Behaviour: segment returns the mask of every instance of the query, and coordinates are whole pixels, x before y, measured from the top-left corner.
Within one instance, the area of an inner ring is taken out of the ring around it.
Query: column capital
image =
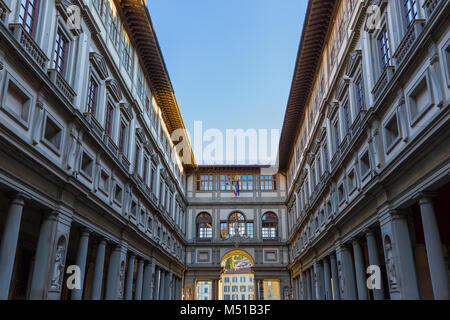
[[[371,229],[367,229],[363,231],[365,235],[366,239],[368,237],[375,236],[375,232]]]
[[[24,206],[25,202],[25,200],[30,200],[30,197],[29,197],[25,194],[21,192],[18,192],[14,194],[11,201],[11,204],[14,204]]]
[[[82,227],[80,231],[81,231],[81,236],[88,236],[92,233],[92,229],[91,231],[90,229],[86,227]]]
[[[96,240],[98,246],[99,245],[101,244],[106,246],[107,242],[107,241],[104,237],[100,237]]]
[[[416,195],[415,196],[419,201],[419,205],[428,203],[429,204],[433,204],[433,198],[438,194],[435,192],[430,192],[426,191],[424,192],[420,192]]]
[[[383,208],[378,214],[378,220],[380,224],[380,228],[381,227],[387,223],[391,222],[393,220],[398,219],[402,219],[409,213],[405,210],[400,208]]]

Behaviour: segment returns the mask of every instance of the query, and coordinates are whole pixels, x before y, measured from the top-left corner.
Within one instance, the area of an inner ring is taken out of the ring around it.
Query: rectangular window
[[[113,106],[109,103],[108,102],[106,110],[105,125],[105,131],[106,135],[111,136],[112,132],[113,116],[114,111]]]
[[[405,18],[405,26],[407,30],[409,27],[414,21],[417,18],[418,12],[417,0],[402,0],[403,2],[403,10]]]
[[[143,100],[144,94],[144,78],[142,70],[140,66],[138,66],[137,86],[137,90],[138,96],[139,96],[141,100]]]
[[[334,129],[335,147],[335,152],[337,152],[339,148],[340,141],[339,128],[339,121],[337,118],[336,121],[334,123]]]
[[[253,175],[241,175],[239,179],[240,183],[240,189],[243,190],[253,190]]]
[[[135,152],[135,156],[134,167],[135,173],[138,173],[139,171],[139,164],[140,152],[140,148],[138,144],[136,144]]]
[[[246,233],[249,238],[253,238],[254,230],[254,226],[253,222],[247,222],[246,225]]]
[[[118,142],[119,152],[123,153],[125,149],[126,130],[127,128],[126,123],[125,125],[124,121],[122,121],[120,122],[119,135],[119,140]]]
[[[323,148],[324,164],[324,170],[328,170],[329,166],[328,153],[327,143],[324,143]]]
[[[219,180],[218,182],[219,186],[219,190],[222,191],[231,191],[232,189],[231,184],[231,180],[230,176],[222,174],[218,176]]]
[[[211,174],[200,174],[202,175],[198,175],[197,182],[197,190],[202,191],[212,191],[213,189],[213,175]]]
[[[95,118],[96,113],[97,95],[98,89],[98,85],[96,81],[95,81],[93,77],[90,77],[88,88],[88,93],[87,108],[87,112],[92,114]]]
[[[113,44],[117,47],[118,43],[119,43],[119,39],[120,23],[117,13],[112,12],[111,18],[110,29],[110,39],[111,39]]]
[[[221,238],[223,238],[227,236],[227,222],[221,222],[220,225],[220,230]]]
[[[61,29],[58,29],[56,36],[55,45],[54,55],[53,66],[61,75],[64,75],[66,65],[68,46],[68,41],[64,34],[62,33]]]
[[[124,30],[123,32],[124,36],[122,38],[122,61],[123,65],[128,73],[131,74],[132,66],[132,49],[127,35]]]
[[[386,67],[391,66],[391,56],[390,49],[388,32],[386,26],[385,26],[381,32],[378,38],[378,43],[380,54],[380,61],[382,70],[384,71]]]
[[[144,183],[146,183],[147,185],[148,169],[149,161],[147,157],[144,156],[143,171],[143,177]]]
[[[360,167],[361,177],[363,177],[363,178],[369,173],[371,169],[370,164],[369,152],[367,150],[360,159]]]
[[[260,175],[259,178],[260,189],[263,190],[276,190],[276,176],[272,175]]]
[[[33,36],[35,32],[37,23],[39,4],[40,0],[21,0],[21,4],[19,10],[19,21],[22,25],[26,32]]]
[[[364,89],[363,85],[362,78],[363,77],[359,76],[355,83],[356,93],[356,97],[358,109],[359,110],[361,111],[365,109],[364,96]]]
[[[344,106],[344,112],[345,124],[346,134],[349,133],[350,129],[351,121],[350,116],[349,105],[348,101],[347,101]]]
[[[322,173],[321,158],[319,154],[317,160],[317,166],[318,174],[319,180],[322,175]]]
[[[400,133],[399,132],[399,128],[396,114],[386,123],[385,128],[385,134],[386,144],[388,151],[392,148],[394,144],[398,141]]]

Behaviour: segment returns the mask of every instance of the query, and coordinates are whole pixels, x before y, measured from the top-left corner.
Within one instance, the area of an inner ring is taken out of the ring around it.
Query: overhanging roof
[[[170,134],[177,129],[181,129],[185,130],[185,126],[183,120],[174,92],[162,54],[145,1],[143,0],[115,0],[120,15],[131,41],[136,49],[142,63],[147,78],[150,82],[155,99],[162,112],[162,116],[168,129]],[[187,134],[182,137],[188,142],[191,161],[191,165],[195,166],[195,159]]]
[[[313,85],[322,55],[323,50],[336,5],[340,0],[310,0],[308,6],[303,27],[292,83],[281,134],[279,146],[279,170],[286,171],[294,150],[294,144],[301,124],[304,118],[304,114],[306,103]]]

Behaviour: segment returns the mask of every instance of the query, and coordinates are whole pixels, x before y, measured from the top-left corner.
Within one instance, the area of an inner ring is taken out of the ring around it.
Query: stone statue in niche
[[[386,260],[386,266],[389,282],[390,287],[393,289],[397,288],[397,283],[395,266],[394,262],[393,255],[392,245],[389,237],[387,235],[385,239]]]
[[[122,261],[120,269],[119,280],[119,289],[118,293],[119,297],[122,297],[123,295],[124,282],[125,268],[125,263],[126,262]]]
[[[337,263],[338,267],[338,274],[340,290],[341,297],[344,297],[344,291],[345,281],[343,275],[342,269],[342,265],[340,260],[339,259]]]
[[[283,291],[284,300],[291,300],[291,295],[290,288],[286,287],[285,287]]]
[[[188,287],[186,291],[187,291],[186,294],[186,300],[192,300],[193,296],[192,295],[192,288],[190,287]]]
[[[65,260],[64,262],[65,252],[65,242],[63,238],[61,238],[58,242],[57,248],[56,250],[51,281],[51,289],[60,291],[61,287],[61,283],[63,278],[64,272]]]

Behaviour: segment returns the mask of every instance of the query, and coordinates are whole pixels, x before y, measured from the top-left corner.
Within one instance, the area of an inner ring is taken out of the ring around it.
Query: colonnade
[[[66,210],[62,209],[57,211],[51,211],[43,213],[32,270],[31,282],[28,299],[63,299],[62,293],[69,289],[69,296],[71,300],[79,300],[89,298],[93,300],[105,299],[110,300],[122,299],[129,300],[170,300],[181,299],[181,278],[171,270],[162,265],[153,257],[140,255],[124,240],[106,236],[90,227],[81,225],[78,221],[73,223],[73,214]],[[20,233],[23,209],[27,199],[25,195],[18,193],[10,203],[7,213],[0,244],[0,299],[4,300],[9,298],[15,262],[16,251]],[[66,261],[69,248],[70,232],[79,231],[79,238],[76,247],[76,258],[74,264],[70,267]],[[89,252],[93,252],[95,258],[93,271],[88,278],[87,273]],[[72,274],[79,278],[70,278]]]

